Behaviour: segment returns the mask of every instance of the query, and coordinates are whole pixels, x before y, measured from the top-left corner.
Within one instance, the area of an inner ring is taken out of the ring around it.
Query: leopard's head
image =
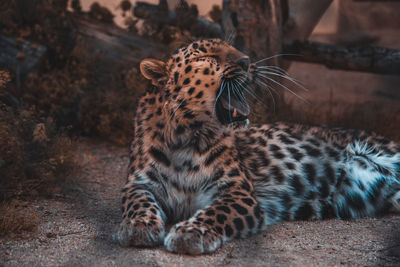
[[[217,39],[196,41],[174,52],[167,62],[151,59],[146,59],[142,61],[140,66],[141,72],[145,77],[151,80],[154,85],[160,88],[165,97],[165,105],[171,118],[182,125],[186,119],[190,121],[192,126],[207,124],[214,124],[221,128],[233,125],[247,124],[250,108],[246,96],[249,90],[248,85],[252,78],[254,65],[250,63],[249,57],[231,46],[227,42]]]

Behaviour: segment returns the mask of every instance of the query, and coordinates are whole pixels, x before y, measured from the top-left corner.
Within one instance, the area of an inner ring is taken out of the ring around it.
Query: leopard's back
[[[380,214],[393,204],[399,198],[394,195],[400,191],[400,150],[398,144],[387,139],[361,130],[350,130],[338,128],[318,127],[310,127],[301,125],[282,123],[266,125],[259,125],[237,131],[236,138],[236,143],[239,153],[239,159],[246,174],[250,178],[254,185],[256,195],[267,215],[267,224],[288,220],[299,220],[334,218],[355,218]]]

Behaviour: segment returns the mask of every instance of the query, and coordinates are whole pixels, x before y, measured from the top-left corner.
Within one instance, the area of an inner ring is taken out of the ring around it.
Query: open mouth
[[[218,120],[223,124],[229,124],[237,122],[245,121],[250,113],[250,108],[244,96],[242,91],[238,88],[236,88],[228,81],[229,86],[221,86],[218,92],[217,92],[216,113]]]

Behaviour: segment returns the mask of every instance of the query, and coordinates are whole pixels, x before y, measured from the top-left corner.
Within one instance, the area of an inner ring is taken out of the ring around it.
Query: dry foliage
[[[79,124],[79,129],[86,135],[93,137],[110,140],[115,143],[121,145],[126,145],[131,141],[133,130],[133,122],[134,114],[139,96],[145,92],[146,88],[150,88],[150,83],[142,77],[136,68],[129,69],[121,68],[115,65],[113,70],[97,68],[96,58],[92,58],[87,60],[90,75],[87,77],[88,85],[79,103],[79,110],[77,113]]]
[[[4,70],[0,70],[0,89],[4,88],[6,84],[10,82],[11,80],[10,74],[6,71]]]
[[[114,15],[105,7],[101,6],[99,3],[95,2],[90,6],[89,16],[92,18],[101,22],[112,24],[113,22]]]
[[[44,65],[46,68],[63,67],[67,59],[75,44],[76,36],[72,16],[66,11],[68,0],[9,0],[4,4],[0,4],[0,32],[8,36],[18,37],[22,40],[27,39],[46,45],[48,52],[48,56]]]
[[[30,206],[25,202],[14,200],[9,203],[0,203],[0,236],[4,236],[12,234],[21,234],[24,232],[35,232],[39,224],[40,217],[38,212],[33,208],[35,207]]]
[[[75,143],[69,138],[63,134],[58,133],[51,118],[49,118],[42,122],[34,116],[32,110],[17,110],[0,103],[0,169],[2,174],[0,178],[0,201],[15,198],[23,198],[28,196],[45,195],[51,195],[51,185],[56,183],[65,182],[66,177],[74,170],[76,165],[74,162],[73,152],[75,148]]]
[[[222,23],[222,11],[219,5],[213,5],[211,10],[210,10],[208,14],[213,22],[218,23]]]

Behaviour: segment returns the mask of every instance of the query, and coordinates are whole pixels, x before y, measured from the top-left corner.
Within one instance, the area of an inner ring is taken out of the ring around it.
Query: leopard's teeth
[[[235,119],[237,116],[237,109],[235,108],[232,115]]]

